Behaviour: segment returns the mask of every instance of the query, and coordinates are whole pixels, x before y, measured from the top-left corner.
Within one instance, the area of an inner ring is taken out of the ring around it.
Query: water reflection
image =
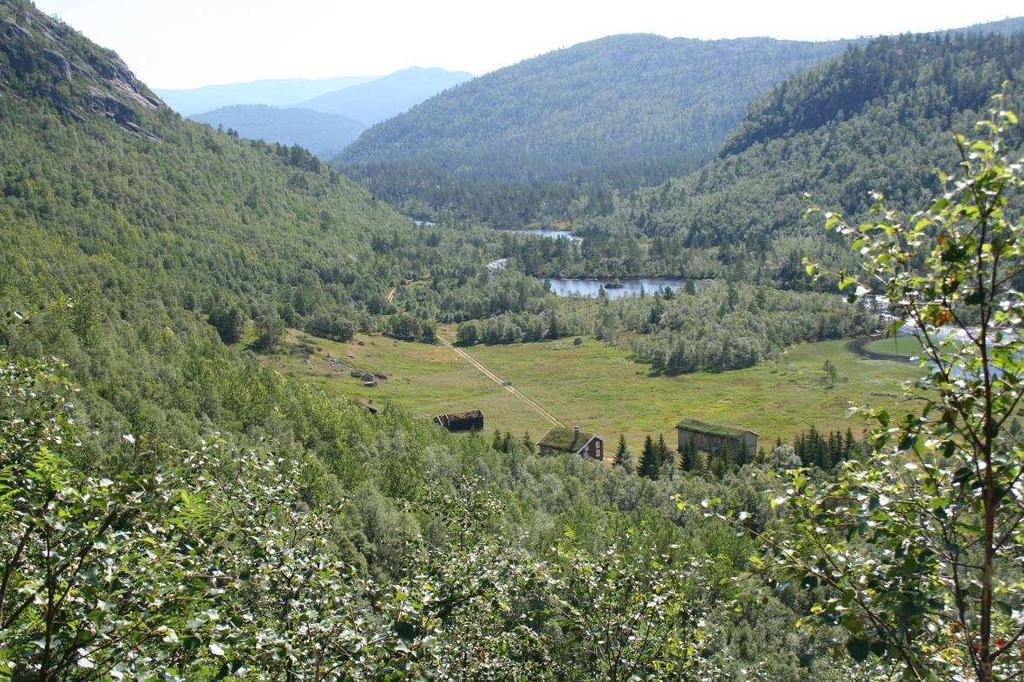
[[[707,280],[689,280],[682,278],[645,278],[622,280],[607,280],[555,278],[549,280],[553,293],[564,297],[575,296],[589,298],[595,298],[599,296],[602,289],[611,300],[627,296],[637,296],[644,292],[649,295],[657,291],[667,288],[675,291],[683,287],[688,281],[693,282],[697,289]]]

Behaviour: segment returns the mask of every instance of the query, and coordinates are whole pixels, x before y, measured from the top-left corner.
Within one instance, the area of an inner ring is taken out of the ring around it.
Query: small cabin
[[[538,443],[541,455],[548,455],[570,453],[583,457],[598,460],[603,460],[604,451],[602,438],[594,434],[581,431],[580,427],[576,426],[572,428],[554,427]]]
[[[484,427],[484,414],[479,410],[457,413],[447,413],[436,416],[433,421],[450,432],[461,432],[482,431]]]
[[[757,452],[758,434],[751,431],[703,422],[696,419],[686,418],[677,423],[678,441],[678,448],[680,452],[689,447],[711,454],[716,454],[728,445],[735,454],[744,450],[752,456]]]

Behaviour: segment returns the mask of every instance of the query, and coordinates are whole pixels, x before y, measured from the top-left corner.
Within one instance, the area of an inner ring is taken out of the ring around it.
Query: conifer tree
[[[237,305],[233,304],[216,308],[211,311],[208,318],[209,323],[215,327],[223,342],[227,344],[237,343],[243,336],[245,324],[245,315]]]
[[[745,440],[741,440],[739,450],[736,459],[736,464],[741,467],[751,461],[751,454]]]
[[[525,432],[522,441],[523,446],[524,450],[531,454],[536,454],[537,449],[535,443],[532,438],[531,434],[529,432]]]
[[[653,440],[649,434],[645,439],[641,455],[638,473],[653,480],[657,480],[659,476],[659,462],[657,458],[657,451]]]
[[[699,471],[702,467],[698,451],[691,441],[682,448],[680,455],[680,461],[679,466],[683,471],[692,472]]]
[[[620,434],[614,460],[614,465],[628,470],[632,470],[632,461],[631,454],[625,440],[624,435]]]
[[[736,468],[736,457],[731,443],[726,441],[716,456],[716,474],[720,477]]]
[[[671,462],[674,464],[672,452],[669,450],[663,434],[659,434],[658,442],[656,446],[656,455],[659,469],[667,462]]]

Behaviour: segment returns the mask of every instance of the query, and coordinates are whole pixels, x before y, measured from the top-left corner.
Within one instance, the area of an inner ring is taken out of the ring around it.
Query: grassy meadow
[[[570,340],[499,346],[476,346],[467,350],[480,362],[565,422],[598,432],[611,442],[621,433],[636,447],[648,433],[672,435],[677,420],[686,417],[755,430],[766,444],[778,437],[788,439],[812,425],[822,431],[851,427],[859,433],[860,422],[845,415],[851,404],[884,405],[898,409],[902,381],[914,378],[920,369],[908,363],[866,359],[847,349],[845,340],[804,344],[787,349],[778,360],[747,369],[716,373],[704,372],[673,377],[651,376],[647,367],[633,362],[628,351],[590,339],[577,346]],[[365,399],[381,406],[389,401],[420,416],[477,408],[485,412],[487,430],[528,431],[537,438],[550,426],[537,412],[445,347],[395,341],[386,337],[359,335],[349,344],[310,338],[316,349],[312,355],[280,354],[267,359],[281,370],[319,384],[331,393]],[[388,375],[377,387],[363,387],[361,379],[350,377],[351,368]],[[827,358],[836,367],[837,381],[829,387],[823,366]],[[288,338],[293,349],[301,335],[291,333]]]
[[[917,338],[910,336],[900,336],[898,337],[890,337],[878,339],[871,341],[864,346],[864,350],[869,353],[884,355],[907,359],[922,355],[922,347],[920,342]]]

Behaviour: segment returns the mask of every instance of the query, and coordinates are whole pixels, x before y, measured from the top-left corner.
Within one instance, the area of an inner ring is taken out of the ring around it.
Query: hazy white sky
[[[480,74],[550,50],[614,33],[651,32],[669,36],[715,38],[766,35],[779,38],[822,39],[949,28],[1005,18],[1009,6],[950,0],[649,0],[516,0],[512,3],[483,0],[35,0],[40,9],[55,14],[103,46],[116,50],[146,83],[154,87],[173,88],[281,77],[321,77],[383,74],[410,66],[437,66]]]

